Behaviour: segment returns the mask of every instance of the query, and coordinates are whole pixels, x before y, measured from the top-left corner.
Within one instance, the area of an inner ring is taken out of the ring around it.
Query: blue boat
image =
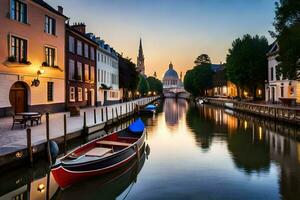
[[[155,105],[151,104],[148,105],[142,109],[140,110],[140,114],[154,114],[156,111],[157,107]]]

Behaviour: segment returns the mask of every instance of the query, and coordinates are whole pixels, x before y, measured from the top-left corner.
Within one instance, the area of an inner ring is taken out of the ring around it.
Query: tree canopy
[[[143,75],[139,75],[139,79],[138,88],[139,93],[143,96],[147,95],[149,90],[149,84],[147,80]]]
[[[258,86],[262,86],[267,78],[267,60],[266,55],[269,48],[267,39],[263,36],[261,37],[257,35],[253,37],[247,34],[242,37],[244,38],[239,38],[233,41],[232,46],[229,50],[226,61],[227,61],[226,67],[227,75],[228,79],[235,84],[241,89],[249,88],[255,100],[256,97],[256,90]],[[239,95],[239,89],[238,93]]]
[[[209,56],[206,54],[200,54],[202,55],[198,56],[194,62],[196,66],[198,66],[204,64],[211,64],[211,60]]]
[[[205,95],[206,90],[212,87],[212,78],[213,72],[211,68],[211,64],[205,63],[202,64],[198,66],[197,66],[196,66],[191,70],[187,71],[187,72],[184,78],[184,88],[194,96],[203,95]]]
[[[149,89],[150,91],[154,91],[158,94],[162,94],[163,88],[162,82],[156,78],[151,76],[147,78],[148,83],[149,85]]]
[[[273,33],[277,40],[279,47],[279,55],[276,59],[279,61],[279,65],[277,67],[277,72],[283,75],[284,78],[295,79],[299,79],[300,61],[300,0],[281,0],[275,3],[276,8],[275,15],[276,13],[274,24],[276,32],[277,33]]]
[[[134,92],[137,88],[139,80],[138,73],[136,70],[136,65],[133,63],[132,63],[130,59],[126,58],[123,58],[120,54],[119,57],[119,87],[124,89],[125,93],[125,98],[128,90],[129,91]]]

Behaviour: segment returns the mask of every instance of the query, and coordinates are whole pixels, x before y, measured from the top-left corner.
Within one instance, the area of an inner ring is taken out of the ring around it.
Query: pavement
[[[106,122],[105,106],[103,107],[95,107],[85,108],[80,110],[80,116],[76,117],[70,117],[69,112],[54,113],[49,115],[49,125],[50,139],[52,139],[63,136],[64,130],[64,125],[63,118],[66,113],[67,119],[67,134],[81,130],[83,127],[83,120],[84,112],[86,112],[87,127],[88,126],[94,125],[94,109],[96,109],[96,124]],[[15,126],[14,130],[11,130],[12,123],[13,121],[12,117],[7,117],[3,118],[0,118],[0,155],[4,155],[10,153],[26,148],[27,142],[26,129],[20,128],[22,127]],[[116,107],[119,115],[120,113],[120,105],[122,108],[122,114],[125,114],[126,108],[126,104],[128,104],[128,112],[132,112],[131,107],[129,104],[134,103],[140,105],[144,105],[152,101],[156,97],[151,97],[147,98],[144,98],[124,103],[116,104],[108,106],[108,120],[113,118],[112,109],[114,110],[114,117]],[[42,143],[46,141],[46,118],[43,114],[42,120],[42,124],[35,126],[29,127],[31,128],[32,142],[32,146],[37,145]],[[103,117],[104,120],[102,122],[101,108],[104,108]]]

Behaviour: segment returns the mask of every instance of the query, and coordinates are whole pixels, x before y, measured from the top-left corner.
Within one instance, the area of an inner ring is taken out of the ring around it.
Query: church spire
[[[143,58],[144,59],[143,51],[142,44],[142,40],[140,37],[139,51],[139,55],[138,56],[139,58]]]
[[[137,70],[140,74],[145,75],[145,71],[144,58],[143,50],[142,45],[142,40],[140,37],[139,50],[137,60]]]

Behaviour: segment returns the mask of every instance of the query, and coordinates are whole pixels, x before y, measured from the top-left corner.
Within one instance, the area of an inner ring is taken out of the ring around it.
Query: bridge
[[[190,95],[189,93],[184,90],[184,88],[164,88],[163,93],[165,98],[178,98],[189,99]]]

